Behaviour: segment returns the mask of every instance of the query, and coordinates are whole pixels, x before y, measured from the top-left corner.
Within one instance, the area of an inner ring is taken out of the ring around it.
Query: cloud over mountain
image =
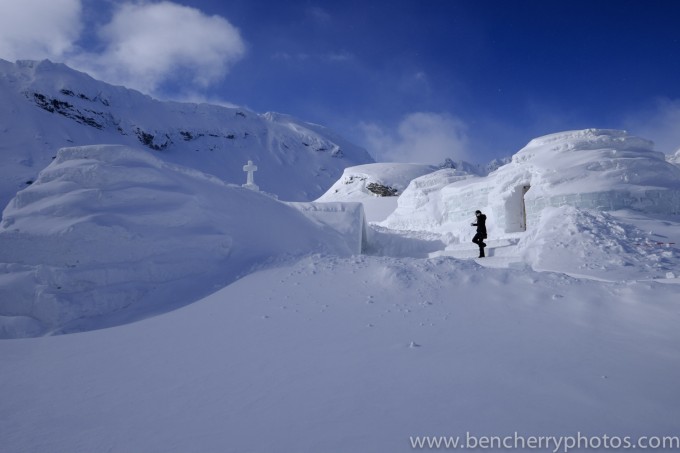
[[[47,3],[37,0],[28,0],[8,7],[0,19],[0,57],[11,60],[48,58],[66,63],[110,83],[123,85],[156,95],[162,95],[164,84],[175,84],[186,93],[209,86],[223,78],[234,64],[244,56],[247,48],[239,30],[223,17],[205,14],[197,9],[166,1],[155,3],[124,2],[115,6],[108,21],[94,34],[91,29],[94,25],[87,22],[82,0],[57,0]],[[78,46],[78,41],[85,32],[97,37],[96,51]]]
[[[374,153],[377,160],[386,160],[400,162],[411,162],[442,163],[446,158],[459,159],[464,159],[468,158],[467,148],[468,144],[467,127],[463,121],[449,114],[441,114],[429,112],[416,112],[405,116],[399,123],[394,131],[387,131],[377,124],[367,123],[361,125],[369,147]]]
[[[48,2],[41,0],[23,0],[19,2],[2,1],[2,14],[0,14],[0,57],[10,60],[23,59],[42,59],[46,58],[59,59],[74,49],[74,43],[78,38],[82,29],[82,7],[81,0],[52,0]]]

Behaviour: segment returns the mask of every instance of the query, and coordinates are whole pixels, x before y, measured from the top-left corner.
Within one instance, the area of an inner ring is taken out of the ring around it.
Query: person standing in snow
[[[478,209],[475,213],[477,220],[476,222],[471,224],[472,226],[476,226],[476,234],[471,241],[479,246],[479,258],[485,257],[484,249],[487,245],[482,241],[487,238],[487,233],[485,224],[486,220],[486,216]]]

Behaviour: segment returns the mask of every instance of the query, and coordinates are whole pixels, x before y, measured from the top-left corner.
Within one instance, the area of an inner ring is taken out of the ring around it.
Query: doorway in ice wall
[[[510,195],[505,201],[505,230],[507,233],[527,231],[527,215],[525,201],[524,197],[530,188],[530,184],[527,183],[516,186],[515,188],[510,194]]]
[[[527,221],[525,199],[524,200],[525,195],[528,191],[531,185],[527,184],[522,186],[521,205],[520,210],[521,208],[520,230],[522,231],[526,231],[527,227]]]

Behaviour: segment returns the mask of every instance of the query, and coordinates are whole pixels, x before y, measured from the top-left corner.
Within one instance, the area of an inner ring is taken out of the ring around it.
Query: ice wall
[[[294,207],[304,214],[305,216],[337,233],[339,237],[338,241],[344,241],[351,252],[356,255],[361,254],[365,247],[367,242],[367,229],[366,220],[362,203],[356,202],[290,202],[289,205]]]
[[[468,217],[473,218],[474,214],[470,217],[468,208],[471,204],[478,205],[484,205],[488,201],[486,191],[465,190],[458,193],[454,200],[450,200],[447,191],[448,187],[459,187],[456,183],[461,182],[460,187],[469,188],[479,186],[474,183],[485,179],[452,169],[443,169],[412,180],[408,187],[399,198],[397,208],[381,225],[394,229],[407,230],[427,230],[438,231],[442,226],[465,218],[465,213],[468,212]]]
[[[536,219],[544,207],[573,206],[603,211],[622,209],[633,209],[647,212],[680,213],[680,169],[668,163],[663,154],[653,150],[653,142],[629,135],[624,131],[587,129],[550,135],[533,140],[523,149],[514,156],[511,166],[517,167],[528,166],[533,177],[531,182],[532,188],[525,196],[526,209],[528,222]]]

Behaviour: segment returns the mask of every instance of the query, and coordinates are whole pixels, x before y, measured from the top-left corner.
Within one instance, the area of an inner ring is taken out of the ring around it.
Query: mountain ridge
[[[19,60],[15,64],[0,59],[0,117],[4,126],[0,131],[4,141],[0,146],[0,161],[7,170],[5,182],[0,185],[0,201],[4,206],[16,192],[34,180],[40,170],[46,167],[61,147],[103,144],[119,144],[144,148],[159,154],[163,159],[213,174],[230,183],[241,183],[244,178],[241,166],[249,159],[259,166],[260,187],[284,199],[300,201],[317,198],[340,177],[345,167],[374,162],[367,151],[351,143],[325,127],[299,120],[289,115],[274,113],[258,114],[244,108],[233,108],[214,105],[159,101],[132,89],[106,84],[63,64],[46,61]]]

